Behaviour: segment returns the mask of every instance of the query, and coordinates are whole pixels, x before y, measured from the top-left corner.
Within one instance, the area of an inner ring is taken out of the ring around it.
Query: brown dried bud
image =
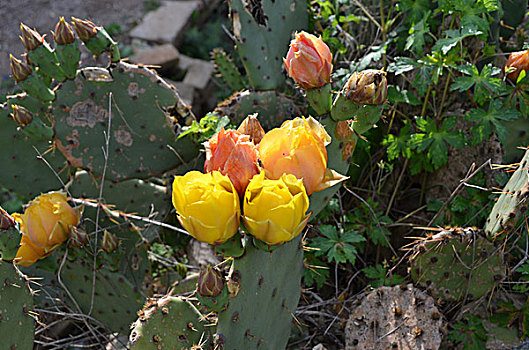
[[[0,209],[0,231],[7,230],[12,227],[15,226],[15,222],[14,218],[7,213],[1,206]]]
[[[110,231],[104,230],[104,233],[101,246],[104,251],[110,254],[111,253],[116,250],[119,245],[119,243],[116,235],[109,232]]]
[[[44,40],[44,36],[42,36],[34,29],[29,28],[29,27],[22,23],[21,22],[20,27],[23,36],[19,36],[25,48],[29,51],[31,51],[35,49],[42,44]]]
[[[209,265],[205,269],[200,271],[198,280],[197,285],[198,292],[201,296],[208,297],[215,297],[221,294],[225,284],[224,278],[220,270]]]
[[[387,88],[386,72],[379,70],[365,70],[365,71],[353,73],[344,87],[343,91],[347,99],[352,100],[357,103],[371,105],[379,105],[384,103],[386,99],[388,87]]]
[[[73,17],[72,18],[72,22],[75,30],[80,39],[84,42],[87,42],[97,34],[97,29],[96,25],[92,22],[88,20],[84,20]]]
[[[529,70],[529,50],[525,50],[527,51],[523,51],[515,52],[511,53],[505,64],[503,68],[503,72],[507,74],[507,79],[514,83],[516,83],[519,76],[522,70],[526,72]]]
[[[10,59],[11,63],[10,64],[12,73],[14,78],[16,82],[20,82],[25,80],[32,72],[32,70],[30,66],[10,54]]]
[[[53,37],[55,42],[60,45],[65,45],[73,43],[75,40],[75,36],[72,28],[70,24],[65,21],[64,17],[59,17],[59,21],[56,25],[54,32],[52,32]]]
[[[30,111],[23,107],[19,105],[14,104],[11,106],[13,110],[12,117],[15,122],[20,126],[25,126],[31,123],[33,119],[33,115]]]
[[[246,117],[242,122],[238,128],[237,131],[243,134],[249,135],[252,142],[256,145],[258,145],[265,134],[265,133],[257,118],[258,113],[255,113]]]

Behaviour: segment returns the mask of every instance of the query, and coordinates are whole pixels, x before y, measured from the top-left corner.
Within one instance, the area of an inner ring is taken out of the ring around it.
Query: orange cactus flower
[[[519,76],[522,70],[527,72],[529,69],[529,50],[522,51],[516,52],[511,53],[503,68],[504,73],[510,68],[515,69],[507,73],[507,77],[511,82],[516,83]]]
[[[258,151],[256,145],[250,140],[250,136],[235,130],[226,130],[223,128],[205,144],[206,150],[205,172],[220,171],[223,175],[227,175],[233,184],[240,197],[242,197],[251,178],[255,175],[259,173],[258,162]]]
[[[345,179],[345,177],[327,168],[327,156],[326,145],[332,140],[321,124],[311,117],[307,118],[297,118],[284,122],[281,126],[268,132],[263,138],[259,146],[259,151],[261,162],[268,179],[278,179],[284,174],[292,174],[302,180],[308,195],[322,190]]]
[[[332,55],[329,48],[320,37],[315,36],[302,31],[295,34],[295,38],[291,41],[289,50],[284,61],[285,67],[288,75],[298,83],[302,88],[307,89],[318,88],[323,86],[330,82],[330,77],[332,69]]]

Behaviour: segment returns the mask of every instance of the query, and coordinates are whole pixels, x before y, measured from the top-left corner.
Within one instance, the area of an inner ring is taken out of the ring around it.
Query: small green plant
[[[464,317],[464,319],[455,324],[449,334],[449,339],[453,341],[457,344],[461,344],[464,350],[480,350],[485,348],[485,343],[487,339],[487,334],[482,321],[477,315],[469,314]]]
[[[317,249],[315,253],[316,256],[325,256],[329,263],[344,263],[349,262],[354,265],[358,252],[357,248],[359,243],[365,242],[366,239],[356,231],[352,230],[345,230],[332,225],[320,225],[319,229],[323,237],[317,237],[313,239],[310,248]]]
[[[392,286],[400,284],[404,282],[404,278],[397,274],[392,274],[388,275],[387,267],[380,264],[376,264],[375,266],[369,266],[363,269],[362,270],[366,278],[370,280],[369,285],[374,288],[382,286]]]

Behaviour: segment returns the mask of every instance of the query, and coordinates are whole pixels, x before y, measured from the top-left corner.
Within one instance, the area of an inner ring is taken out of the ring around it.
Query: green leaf
[[[432,51],[436,51],[440,50],[445,55],[461,41],[465,38],[471,36],[475,36],[483,33],[474,26],[472,25],[467,27],[462,27],[461,29],[453,30],[448,30],[444,33],[449,37],[447,38],[439,39],[436,43],[432,48]]]
[[[388,94],[387,98],[390,103],[405,103],[410,105],[415,106],[421,105],[421,101],[417,98],[410,92],[407,90],[402,90],[397,86],[388,86]]]
[[[467,115],[467,120],[478,123],[472,129],[474,139],[473,144],[477,144],[488,138],[494,129],[499,138],[501,143],[505,145],[506,138],[508,134],[507,128],[503,125],[503,121],[509,121],[517,119],[520,113],[508,106],[503,108],[501,100],[492,100],[489,104],[488,111],[481,108],[473,108]]]
[[[494,76],[500,73],[501,69],[494,67],[491,64],[485,65],[480,73],[475,66],[468,64],[457,67],[460,72],[470,76],[457,77],[451,87],[451,91],[465,91],[474,86],[474,100],[481,105],[493,95],[495,94],[499,94],[504,90],[504,86],[500,78],[495,78]]]
[[[429,118],[417,118],[416,121],[418,130],[425,132],[411,135],[410,146],[420,152],[427,151],[427,157],[431,162],[435,169],[439,168],[447,162],[448,156],[448,149],[446,143],[447,143],[456,148],[460,148],[464,146],[464,138],[460,131],[449,131],[455,127],[455,117],[446,118],[440,128],[438,129],[434,120]]]
[[[411,58],[407,57],[396,57],[394,62],[390,63],[388,66],[388,72],[392,72],[396,75],[399,75],[406,72],[410,71],[414,69],[419,65],[417,61]]]
[[[422,55],[424,45],[426,44],[426,41],[430,39],[427,35],[430,33],[429,26],[427,22],[430,12],[428,12],[421,20],[413,25],[409,30],[409,35],[406,41],[405,50],[413,50],[420,55]]]
[[[348,231],[344,232],[331,225],[320,225],[319,230],[326,238],[320,237],[314,238],[311,247],[317,249],[315,253],[316,256],[326,256],[329,262],[335,261],[337,263],[345,263],[349,261],[353,265],[356,259],[357,250],[353,243],[359,243],[365,241],[364,237],[360,235],[355,231]]]

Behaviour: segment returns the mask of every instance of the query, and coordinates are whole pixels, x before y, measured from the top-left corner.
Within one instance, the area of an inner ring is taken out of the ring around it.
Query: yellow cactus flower
[[[23,214],[12,214],[16,221],[20,223],[20,229],[23,235],[22,241],[22,245],[17,254],[18,261],[25,261],[28,266],[37,260],[47,255],[67,240],[70,234],[71,228],[79,223],[80,217],[79,212],[68,204],[66,196],[61,192],[50,192],[41,195],[30,202]],[[40,256],[35,259],[36,254]]]
[[[225,242],[237,232],[240,220],[240,207],[238,194],[229,178],[218,171],[214,171],[204,174],[197,171],[191,171],[182,176],[176,176],[173,183],[172,202],[178,214],[178,219],[182,226],[197,240],[211,244],[219,244]]]
[[[15,257],[14,262],[18,265],[26,267],[31,265],[41,258],[47,256],[50,252],[47,254],[43,248],[34,245],[28,237],[23,235],[21,239],[20,246],[17,252]]]
[[[243,221],[245,226],[252,235],[258,239],[271,245],[278,244],[289,241],[299,235],[306,224],[310,216],[306,214],[309,206],[309,200],[302,180],[298,180],[293,174],[284,174],[278,179],[274,180],[265,178],[265,172],[261,173],[253,177],[248,186],[245,195],[243,205]]]
[[[259,145],[260,160],[268,178],[278,179],[284,174],[292,174],[302,180],[308,195],[320,191],[346,179],[346,177],[327,169],[327,156],[326,145],[330,143],[331,139],[321,124],[311,117],[307,118],[296,118],[292,120],[285,121],[280,128],[273,129],[266,134]]]

